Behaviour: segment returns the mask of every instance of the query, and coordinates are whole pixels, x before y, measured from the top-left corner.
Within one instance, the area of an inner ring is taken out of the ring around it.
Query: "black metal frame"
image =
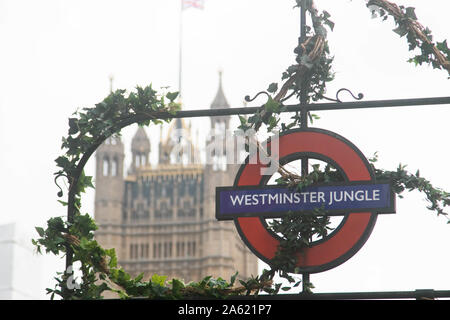
[[[450,96],[444,97],[419,98],[407,99],[377,100],[365,101],[347,102],[325,103],[303,104],[286,105],[284,110],[280,113],[296,112],[325,111],[356,109],[390,108],[395,107],[408,107],[415,106],[438,105],[450,104]],[[244,107],[240,108],[226,108],[210,109],[208,108],[196,110],[183,110],[179,111],[175,114],[171,114],[167,112],[156,113],[152,114],[152,117],[146,117],[153,119],[157,118],[162,120],[175,118],[184,118],[207,117],[233,115],[246,115],[255,113],[262,107]],[[142,121],[147,118],[142,117]]]

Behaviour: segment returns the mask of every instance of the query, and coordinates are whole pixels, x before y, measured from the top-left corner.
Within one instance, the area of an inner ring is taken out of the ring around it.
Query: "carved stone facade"
[[[174,150],[176,138],[170,137],[159,145],[159,163],[155,168],[149,164],[150,142],[143,128],[139,128],[132,141],[132,163],[125,178],[124,173],[124,146],[119,137],[109,138],[96,152],[96,179],[95,218],[99,227],[95,235],[100,244],[106,248],[114,247],[118,256],[118,264],[134,276],[144,272],[146,279],[155,273],[183,279],[187,281],[198,281],[206,276],[221,277],[228,280],[237,270],[240,278],[246,278],[258,273],[258,260],[245,246],[236,231],[233,222],[227,221],[218,222],[215,218],[215,186],[232,186],[238,165],[234,164],[225,164],[220,166],[197,164],[184,164],[171,160],[171,154]],[[224,108],[229,107],[224,95],[220,81],[218,92],[210,108]],[[211,118],[211,128],[229,129],[229,117]],[[183,121],[175,120],[173,126],[177,129],[183,128]]]

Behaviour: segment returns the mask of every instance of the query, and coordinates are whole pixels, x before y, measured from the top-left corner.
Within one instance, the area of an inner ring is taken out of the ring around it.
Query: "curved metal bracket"
[[[340,103],[344,102],[339,98],[339,95],[344,91],[350,93],[351,96],[356,100],[362,100],[364,97],[365,96],[361,93],[358,94],[358,96],[355,96],[352,92],[352,91],[346,88],[342,88],[338,90],[336,94],[336,99],[329,98],[322,95],[321,97],[324,99],[335,102]]]
[[[57,183],[57,179],[61,177],[66,177],[66,178],[68,177],[64,174],[60,174],[56,175],[56,176],[54,180],[54,182],[59,189],[59,192],[57,194],[58,197],[62,197],[63,195],[63,191],[59,184]]]
[[[265,91],[262,91],[258,93],[252,98],[251,99],[249,95],[245,96],[245,98],[244,98],[246,102],[251,102],[255,100],[256,98],[262,94],[264,94],[268,97],[270,97],[270,94]]]

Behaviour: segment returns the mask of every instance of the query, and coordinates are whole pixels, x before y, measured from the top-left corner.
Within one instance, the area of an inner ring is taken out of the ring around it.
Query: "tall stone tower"
[[[121,250],[120,234],[122,227],[122,213],[124,185],[124,146],[120,138],[114,136],[109,138],[96,150],[96,175],[95,184],[97,187],[95,193],[95,217],[96,221],[99,226],[99,231],[96,235],[97,240],[101,243],[107,243],[109,247],[114,247],[119,255]]]
[[[100,243],[107,248],[116,247],[119,265],[134,276],[144,272],[146,279],[155,273],[191,281],[197,281],[207,276],[230,278],[237,270],[242,279],[258,274],[257,259],[242,242],[232,222],[215,220],[215,186],[232,186],[238,164],[227,164],[224,152],[213,154],[213,162],[205,164],[199,163],[185,162],[186,158],[178,156],[183,152],[192,153],[198,152],[192,140],[190,127],[179,118],[173,122],[165,139],[161,138],[159,145],[159,163],[153,167],[149,162],[151,144],[144,128],[139,127],[132,140],[131,147],[132,159],[127,176],[123,179],[123,146],[120,140],[108,141],[97,150],[97,169],[95,217],[99,225],[96,237]],[[225,134],[230,125],[230,117],[211,117],[211,126],[215,132]],[[211,108],[229,108],[228,103],[223,92],[221,75],[220,74],[219,87]],[[213,134],[215,142],[224,143],[224,139],[220,138],[220,134]]]
[[[209,244],[207,249],[210,255],[220,252],[218,260],[215,264],[219,269],[222,274],[229,274],[238,269],[244,276],[257,275],[257,260],[238,236],[233,221],[222,221],[218,224],[215,220],[215,188],[218,186],[232,186],[238,169],[240,165],[236,161],[238,158],[235,141],[230,130],[230,116],[214,116],[210,118],[211,124],[211,132],[209,144],[217,144],[216,148],[217,152],[207,155],[212,157],[207,163],[205,167],[205,210],[211,223],[211,228],[208,233],[207,237]],[[224,94],[222,79],[222,73],[220,70],[218,89],[210,108],[216,109],[231,108]],[[215,268],[210,268],[210,272],[216,272]]]

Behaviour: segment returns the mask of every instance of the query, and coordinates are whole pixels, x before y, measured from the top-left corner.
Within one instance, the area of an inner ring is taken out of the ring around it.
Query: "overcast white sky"
[[[54,160],[60,153],[61,137],[67,133],[69,116],[79,107],[91,107],[109,93],[109,75],[115,75],[114,87],[128,89],[153,83],[155,88],[170,86],[176,91],[178,83],[179,0],[40,0],[0,0],[0,210],[0,223],[18,222],[29,226],[30,238],[35,236],[33,225],[43,225],[50,216],[65,215],[65,210],[56,201],[57,187],[53,184]],[[299,33],[299,10],[292,10],[295,0],[205,0],[205,10],[188,9],[183,15],[184,22],[183,39],[184,61],[183,79],[184,109],[207,108],[216,94],[218,79],[217,70],[223,69],[223,84],[226,95],[232,107],[242,107],[243,97],[266,89],[270,83],[280,81],[282,72],[295,61],[293,52]],[[450,289],[448,245],[450,241],[450,225],[427,210],[422,195],[414,193],[398,201],[396,215],[381,215],[367,244],[348,262],[332,270],[311,276],[317,292],[410,290],[423,288]],[[365,100],[450,96],[448,74],[424,66],[417,68],[405,62],[410,55],[405,41],[392,32],[393,23],[372,19],[364,0],[316,0],[317,7],[328,10],[336,24],[335,31],[329,35],[336,77],[328,92],[331,97],[342,86],[365,94]],[[407,164],[411,171],[420,170],[422,175],[443,189],[450,190],[448,166],[450,105],[383,109],[322,112],[315,126],[337,132],[356,144],[367,157],[378,151],[380,160],[378,166],[385,169],[395,169],[399,163]],[[415,7],[420,21],[431,29],[437,41],[450,38],[449,2],[444,0],[418,1],[398,1],[397,3]],[[45,274],[35,276],[42,279],[42,290],[54,284],[55,258],[42,258],[48,267]],[[127,128],[122,134],[128,150],[134,128]],[[193,130],[205,128],[206,119],[193,120]],[[154,143],[158,141],[158,130],[148,129]],[[87,199],[85,209],[92,211],[92,193]],[[91,163],[87,169],[94,175]]]

